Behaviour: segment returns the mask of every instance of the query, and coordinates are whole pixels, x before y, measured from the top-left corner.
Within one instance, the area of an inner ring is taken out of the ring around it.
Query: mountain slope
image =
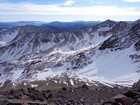
[[[139,61],[139,54],[140,46],[139,48],[140,38],[140,23],[137,21],[129,25],[127,22],[116,22],[109,20],[106,21],[85,30],[77,30],[63,31],[56,27],[28,26],[18,27],[18,35],[10,34],[14,36],[11,41],[11,38],[9,43],[4,46],[0,48],[0,68],[1,66],[0,75],[1,75],[0,79],[1,87],[6,81],[10,80],[12,84],[17,84],[29,82],[38,81],[45,80],[43,81],[53,80],[58,83],[62,83],[67,84],[69,80],[70,85],[76,85],[76,81],[84,81],[85,83],[97,85],[97,81],[103,84],[116,84],[125,85],[129,86],[130,85],[139,79],[140,72],[139,67],[140,62]],[[1,41],[5,41],[2,38]]]

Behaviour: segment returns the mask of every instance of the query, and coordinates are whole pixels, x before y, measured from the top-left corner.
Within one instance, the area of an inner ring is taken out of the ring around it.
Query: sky
[[[80,20],[89,21],[103,21],[107,19],[109,19],[119,21],[133,21],[139,19],[140,19],[140,0],[0,0],[0,21],[3,22],[25,21],[42,21],[46,22],[57,21],[82,21]]]

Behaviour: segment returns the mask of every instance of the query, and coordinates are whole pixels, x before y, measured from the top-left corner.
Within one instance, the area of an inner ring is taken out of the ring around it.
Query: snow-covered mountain
[[[112,84],[127,85],[127,86],[131,85],[139,79],[140,79],[140,43],[140,24],[139,20],[134,22],[130,24],[126,22],[116,22],[109,20],[105,21],[89,28],[65,31],[63,31],[57,27],[49,26],[34,26],[30,25],[26,26],[21,26],[7,30],[1,31],[0,36],[0,80],[1,86],[9,81],[11,81],[7,83],[17,84],[38,81],[47,81],[53,80],[57,83],[62,83],[74,85],[80,81],[83,81],[90,84],[98,85],[99,82],[103,84]]]

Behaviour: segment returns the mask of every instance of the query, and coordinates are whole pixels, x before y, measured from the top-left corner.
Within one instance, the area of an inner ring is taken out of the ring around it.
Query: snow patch
[[[70,79],[71,86],[72,84],[74,87],[74,83],[72,79]]]
[[[31,84],[32,89],[33,88],[38,87],[38,85],[36,84]]]

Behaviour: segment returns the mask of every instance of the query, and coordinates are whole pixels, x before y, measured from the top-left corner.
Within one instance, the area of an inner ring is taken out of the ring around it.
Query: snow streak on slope
[[[5,46],[13,40],[18,34],[18,30],[13,30],[15,31],[7,32],[0,33],[0,44],[1,46]]]

